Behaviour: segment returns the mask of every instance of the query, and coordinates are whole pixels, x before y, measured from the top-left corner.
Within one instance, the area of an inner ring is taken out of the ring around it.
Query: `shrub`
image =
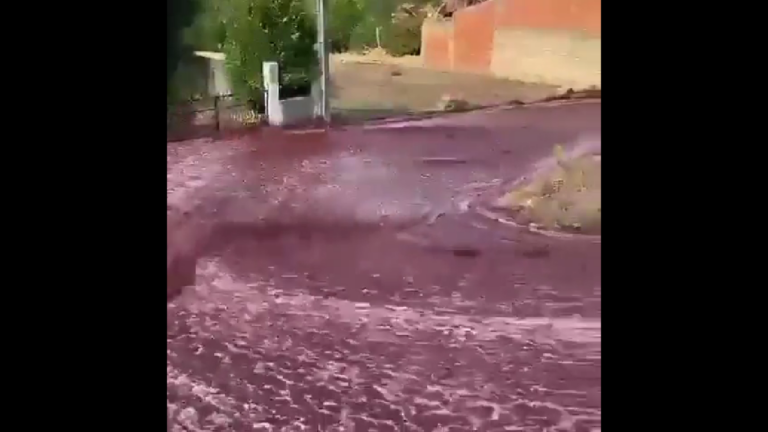
[[[411,16],[409,15],[396,20],[390,27],[383,40],[382,45],[388,53],[394,56],[416,55],[420,54],[421,38],[421,33],[423,18],[419,15]]]
[[[327,36],[330,41],[330,50],[333,52],[345,52],[350,50],[354,32],[364,19],[364,10],[360,3],[356,0],[332,0],[329,5],[328,21],[328,32]]]
[[[199,99],[205,96],[207,92],[207,83],[205,79],[208,72],[208,64],[204,59],[194,56],[190,53],[184,55],[179,62],[174,75],[167,88],[168,95],[167,100],[168,104],[185,103],[195,99]]]
[[[276,61],[280,69],[283,92],[293,89],[311,89],[311,83],[317,75],[317,59],[314,47],[316,36],[314,14],[308,9],[306,0],[230,0],[230,6],[223,20],[226,33],[223,49],[227,57],[226,63],[233,88],[238,96],[251,101],[260,102],[263,98],[262,65],[264,61]]]
[[[357,51],[363,51],[367,49],[379,47],[379,43],[383,47],[386,38],[390,31],[392,24],[392,18],[397,8],[397,1],[359,0],[362,13],[362,19],[355,23],[350,22],[345,25],[353,25],[350,41],[350,49]]]
[[[189,51],[189,47],[184,42],[183,35],[186,28],[193,22],[197,9],[197,3],[193,0],[168,0],[167,7],[167,48],[166,52],[167,66],[167,101],[172,99],[174,95],[170,94],[173,90],[172,81],[176,74],[179,65],[182,60]]]
[[[450,96],[451,95],[444,95],[438,103],[437,110],[441,111],[450,112],[457,112],[469,110],[471,108],[471,104],[466,100]]]
[[[195,0],[199,3],[198,7],[199,11],[192,25],[184,32],[184,40],[189,46],[193,46],[196,50],[207,51],[221,51],[226,37],[226,29],[224,25],[222,9],[226,7],[227,3],[223,0]]]

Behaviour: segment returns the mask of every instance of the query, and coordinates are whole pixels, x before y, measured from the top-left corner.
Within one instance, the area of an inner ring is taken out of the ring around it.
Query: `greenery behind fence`
[[[278,61],[281,72],[281,85],[286,94],[308,90],[317,73],[317,57],[314,47],[316,36],[315,0],[168,0],[169,13],[168,60],[168,103],[188,100],[205,92],[200,65],[191,55],[191,50],[221,51],[227,55],[226,66],[236,97],[242,102],[259,103],[262,97],[262,62],[267,61]],[[337,52],[370,48],[380,46],[393,55],[419,54],[421,25],[428,6],[438,4],[439,0],[416,0],[406,3],[401,0],[328,0],[328,36],[331,50]],[[179,16],[172,19],[172,7],[179,9]]]

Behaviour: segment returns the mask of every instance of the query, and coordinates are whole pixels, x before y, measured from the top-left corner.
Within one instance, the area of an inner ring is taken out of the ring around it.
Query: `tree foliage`
[[[314,49],[316,37],[315,15],[308,9],[306,0],[228,0],[230,9],[226,11],[223,20],[225,31],[225,40],[222,47],[227,57],[226,64],[236,92],[251,100],[262,100],[262,65],[264,61],[277,61],[281,72],[281,84],[286,87],[309,87],[312,81],[317,75],[317,57]]]
[[[192,25],[185,29],[184,40],[189,46],[193,46],[196,50],[207,51],[221,51],[226,37],[226,31],[223,20],[223,11],[226,7],[226,1],[206,0],[196,0],[198,3],[198,12]]]
[[[234,91],[243,98],[258,101],[262,101],[262,61],[277,61],[280,67],[283,88],[288,91],[300,87],[307,88],[317,74],[317,57],[314,47],[316,39],[315,0],[169,0],[169,82],[188,45],[198,50],[221,51],[227,55],[226,63]],[[381,46],[393,55],[418,54],[420,45],[422,14],[402,14],[403,7],[409,11],[418,10],[439,0],[367,0],[327,0],[328,34],[331,50],[337,52],[370,48]],[[172,2],[179,13],[171,14]],[[195,10],[199,11],[190,27]]]
[[[332,45],[335,51],[361,50],[378,47],[384,48],[389,53],[396,56],[418,54],[420,50],[422,21],[426,16],[425,7],[438,5],[441,0],[330,0],[330,22]]]
[[[198,5],[196,0],[167,0],[167,95],[167,99],[171,99],[173,88],[172,81],[180,64],[185,57],[189,55],[190,49],[184,42],[184,35],[185,29],[191,25],[195,17]]]
[[[220,51],[226,54],[226,64],[233,88],[237,96],[243,99],[258,102],[262,101],[262,65],[264,61],[277,61],[280,68],[282,85],[286,93],[297,87],[309,89],[312,80],[317,74],[317,57],[314,49],[316,30],[313,0],[201,0],[201,12],[193,24],[185,33],[185,40],[199,50]]]
[[[366,12],[364,8],[364,4],[357,0],[333,0],[329,2],[328,19],[328,30],[327,35],[330,41],[330,48],[332,52],[344,52],[350,50],[353,36],[358,26],[364,21]]]

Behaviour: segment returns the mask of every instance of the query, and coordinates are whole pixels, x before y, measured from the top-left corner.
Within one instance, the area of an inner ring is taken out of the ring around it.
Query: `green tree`
[[[221,12],[225,31],[223,50],[226,55],[226,64],[235,92],[242,97],[257,103],[263,101],[262,88],[262,62],[267,61],[277,61],[281,71],[281,83],[287,93],[296,88],[310,89],[312,80],[317,76],[317,58],[314,48],[316,37],[315,17],[306,0],[229,0]]]
[[[221,51],[226,38],[226,29],[224,23],[224,11],[227,5],[226,1],[208,0],[199,0],[198,12],[193,23],[186,30],[184,36],[184,40],[188,45],[193,47],[197,50],[206,51]]]
[[[337,51],[346,50],[362,50],[368,48],[382,47],[391,54],[396,56],[416,54],[420,53],[421,35],[421,28],[428,7],[434,7],[440,4],[440,0],[332,0],[331,17],[333,32],[331,36],[342,40],[333,39],[333,45]]]
[[[190,51],[189,47],[184,43],[184,33],[186,28],[192,24],[197,10],[197,5],[196,0],[167,0],[167,93],[167,100],[173,99],[173,88],[172,81],[181,62],[188,55]]]
[[[327,36],[330,42],[330,48],[332,52],[345,52],[350,50],[352,38],[354,33],[365,17],[365,11],[362,4],[359,0],[330,0],[328,10],[328,32]]]
[[[358,0],[361,6],[363,19],[356,25],[352,33],[350,48],[354,50],[360,50],[377,47],[381,44],[383,47],[383,41],[390,30],[392,25],[392,17],[400,2],[396,0]]]

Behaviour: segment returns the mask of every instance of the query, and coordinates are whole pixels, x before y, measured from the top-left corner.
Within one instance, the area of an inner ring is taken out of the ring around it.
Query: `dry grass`
[[[331,70],[333,84],[331,95],[333,109],[342,116],[366,118],[467,109],[472,106],[486,106],[520,101],[525,102],[540,99],[554,94],[558,91],[557,87],[517,82],[488,76],[441,71],[420,67],[420,58],[391,58],[381,54],[366,55],[340,54],[332,57]]]
[[[467,101],[463,99],[454,97],[450,95],[446,94],[440,100],[437,105],[436,109],[439,111],[450,112],[454,112],[465,111],[472,108],[472,104]]]
[[[531,224],[545,229],[596,234],[601,233],[601,156],[597,154],[586,154],[571,158],[564,158],[562,150],[558,145],[556,153],[557,164],[549,170],[540,173],[529,181],[525,182],[499,199],[495,205],[511,212],[517,222],[524,224]]]
[[[389,55],[383,48],[374,48],[361,53],[356,53],[352,52],[331,54],[331,61],[336,63],[381,64],[394,65],[410,67],[423,67],[423,62],[421,56],[406,56],[396,57]]]

